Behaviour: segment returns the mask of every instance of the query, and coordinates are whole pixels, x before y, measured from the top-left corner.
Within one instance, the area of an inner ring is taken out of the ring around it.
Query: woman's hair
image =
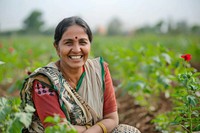
[[[78,25],[84,28],[85,31],[88,36],[90,42],[92,42],[92,33],[89,26],[88,25],[82,18],[75,16],[71,16],[73,17],[65,18],[57,25],[57,26],[55,30],[54,39],[54,44],[57,45],[58,45],[59,42],[62,37],[63,33],[67,30],[67,28],[73,25]]]

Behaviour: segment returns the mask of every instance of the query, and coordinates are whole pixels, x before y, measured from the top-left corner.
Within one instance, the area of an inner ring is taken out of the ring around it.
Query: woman
[[[45,123],[44,121],[47,116],[54,116],[54,114],[58,114],[62,118],[66,119],[76,128],[79,133],[95,133],[118,132],[123,129],[124,130],[120,132],[126,132],[124,129],[128,129],[138,133],[140,132],[133,127],[126,125],[118,125],[118,118],[117,107],[114,90],[108,66],[103,60],[102,58],[88,59],[92,40],[92,33],[89,27],[85,21],[78,17],[70,17],[62,20],[56,27],[54,38],[54,46],[60,59],[56,62],[51,63],[44,67],[36,69],[26,80],[21,93],[22,102],[23,108],[27,103],[36,109],[28,132],[43,132],[46,127],[51,126],[51,123]]]

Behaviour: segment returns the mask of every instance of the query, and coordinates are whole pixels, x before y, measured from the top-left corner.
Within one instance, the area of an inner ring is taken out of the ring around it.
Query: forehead
[[[67,28],[67,29],[63,34],[62,38],[66,39],[69,38],[84,38],[88,39],[88,37],[87,33],[86,33],[84,28],[78,25],[73,25]]]

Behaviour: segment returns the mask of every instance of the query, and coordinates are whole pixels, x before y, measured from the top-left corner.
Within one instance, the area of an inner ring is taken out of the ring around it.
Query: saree
[[[85,71],[82,75],[80,79],[81,81],[76,90],[73,89],[64,78],[62,74],[58,69],[55,63],[49,63],[47,66],[36,69],[25,81],[23,85],[22,89],[20,93],[22,101],[22,108],[25,108],[25,105],[28,104],[34,107],[34,105],[31,94],[33,81],[36,79],[50,85],[52,90],[56,91],[59,97],[59,103],[61,108],[65,115],[67,120],[73,125],[78,125],[82,126],[87,125],[91,126],[103,119],[103,108],[104,96],[103,98],[104,92],[104,73],[103,58],[96,58],[94,59],[88,59],[84,65]],[[44,133],[44,128],[38,116],[34,114],[32,118],[32,122],[30,126],[27,130],[30,132],[39,132]],[[133,133],[138,133],[135,128],[127,125],[120,125],[113,130],[113,133],[122,132],[126,130],[129,132],[134,131]]]

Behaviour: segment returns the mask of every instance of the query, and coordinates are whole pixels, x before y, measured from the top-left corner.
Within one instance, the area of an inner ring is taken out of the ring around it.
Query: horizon
[[[155,24],[161,20],[166,21],[164,22],[171,21],[175,23],[182,21],[184,21],[189,25],[200,25],[200,0],[170,0],[166,1],[162,0],[147,1],[143,0],[134,0],[136,1],[128,0],[112,0],[108,1],[104,0],[103,1],[87,0],[83,1],[79,0],[67,2],[64,0],[57,1],[55,0],[50,1],[46,0],[41,1],[39,0],[32,1],[26,0],[14,0],[10,1],[4,0],[0,0],[0,31],[6,31],[20,29],[23,27],[23,22],[30,14],[34,10],[38,10],[42,12],[42,18],[45,24],[45,28],[55,27],[59,21],[66,17],[73,16],[77,15],[81,17],[88,23],[92,30],[99,26],[107,27],[109,21],[114,18],[118,18],[122,23],[124,29],[135,29],[141,27],[145,25],[151,25]],[[15,5],[21,5],[19,6]]]

